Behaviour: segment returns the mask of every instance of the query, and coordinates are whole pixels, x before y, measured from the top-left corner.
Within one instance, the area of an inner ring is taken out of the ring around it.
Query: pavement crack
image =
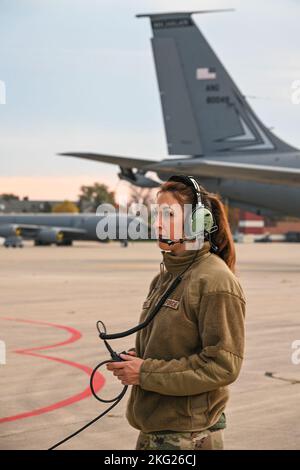
[[[265,372],[265,376],[275,379],[288,382],[291,384],[300,384],[300,380],[291,378],[288,378],[274,375],[277,373],[271,372]]]

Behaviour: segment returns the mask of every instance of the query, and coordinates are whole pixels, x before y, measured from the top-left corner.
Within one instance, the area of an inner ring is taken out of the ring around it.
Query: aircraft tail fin
[[[223,10],[209,10],[200,12],[186,12],[136,15],[139,17],[149,17],[152,25],[153,38],[151,38],[167,139],[168,151],[170,155],[221,155],[231,153],[284,152],[295,151],[295,148],[287,144],[272,133],[258,118],[192,19],[192,13],[204,13]]]

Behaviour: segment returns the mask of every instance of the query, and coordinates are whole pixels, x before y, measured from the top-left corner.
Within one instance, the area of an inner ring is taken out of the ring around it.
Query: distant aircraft
[[[0,215],[0,237],[4,238],[4,246],[9,247],[23,247],[23,239],[34,240],[34,245],[49,245],[53,244],[60,246],[72,245],[73,240],[80,240],[105,242],[109,239],[100,239],[97,232],[97,227],[99,223],[105,215],[81,214],[27,214],[23,215]],[[112,222],[116,228],[116,238],[120,241],[122,246],[127,246],[128,242],[128,225],[139,218],[128,215],[122,221],[123,213],[106,215],[107,218],[113,218]],[[126,232],[124,238],[119,238],[119,227],[122,225]]]
[[[59,154],[118,165],[120,169],[119,178],[141,187],[156,187],[159,183],[145,175],[152,170],[163,182],[172,174],[178,173],[195,176],[209,191],[218,192],[233,206],[265,215],[280,214],[300,216],[300,151],[279,138],[260,121],[192,19],[192,13],[204,13],[224,10],[178,12],[136,15],[140,17],[150,17],[154,37],[151,39],[156,69],[169,154],[182,157],[164,159],[160,161],[83,152],[65,152]]]

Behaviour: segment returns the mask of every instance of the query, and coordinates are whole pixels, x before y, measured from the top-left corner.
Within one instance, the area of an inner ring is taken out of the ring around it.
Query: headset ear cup
[[[212,214],[209,209],[206,208],[202,206],[195,209],[192,213],[192,225],[191,223],[193,233],[198,235],[199,234],[203,234],[204,236],[204,231],[210,233],[211,230],[214,224],[214,222]]]
[[[214,225],[214,219],[212,214],[210,210],[206,208],[205,207],[204,222],[204,227],[207,232],[210,233],[212,228]]]
[[[199,208],[196,208],[192,213],[192,233],[195,234],[199,234],[202,232],[203,232],[204,223],[203,216],[203,209]]]

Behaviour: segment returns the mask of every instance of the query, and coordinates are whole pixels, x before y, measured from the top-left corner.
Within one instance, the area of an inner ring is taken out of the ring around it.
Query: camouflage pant
[[[207,430],[195,432],[162,432],[144,433],[140,431],[136,444],[135,450],[221,450],[224,448],[223,437],[223,431],[221,428],[220,430],[212,431]]]

